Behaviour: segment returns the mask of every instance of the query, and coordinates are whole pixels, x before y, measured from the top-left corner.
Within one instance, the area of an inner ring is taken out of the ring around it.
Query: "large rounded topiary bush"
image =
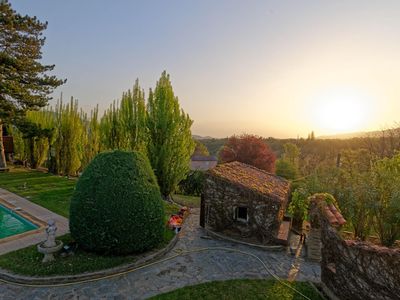
[[[102,253],[123,254],[143,251],[157,246],[163,239],[164,229],[164,210],[158,185],[155,176],[148,160],[145,156],[138,152],[113,151],[98,154],[87,167],[79,179],[71,201],[70,212],[70,230],[73,237],[83,249]]]

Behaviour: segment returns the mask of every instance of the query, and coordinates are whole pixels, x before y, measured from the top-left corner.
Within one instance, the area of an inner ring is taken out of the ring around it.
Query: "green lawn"
[[[158,300],[189,299],[215,300],[250,299],[288,300],[304,300],[304,298],[287,287],[276,281],[271,279],[267,280],[255,280],[242,279],[238,280],[216,281],[192,286],[188,286],[177,290],[156,296],[150,299]],[[313,288],[308,282],[291,282],[290,285],[308,297],[313,300],[324,300]]]
[[[11,167],[10,172],[0,173],[0,187],[8,190],[21,196],[25,197],[31,201],[56,213],[68,218],[69,214],[69,203],[76,183],[76,179],[69,179],[64,177],[56,176],[41,172],[22,168],[15,168]]]
[[[137,256],[133,255],[127,256],[104,256],[86,252],[82,250],[78,250],[75,255],[64,258],[60,257],[54,262],[46,264],[41,263],[43,256],[37,252],[36,246],[32,246],[0,256],[0,267],[19,274],[40,276],[76,274],[110,268],[130,262],[134,262]],[[21,168],[11,168],[9,173],[0,173],[0,187],[20,195],[63,216],[68,217],[70,200],[76,183],[76,179],[70,179]],[[165,206],[165,219],[167,220],[170,215],[179,211],[179,206],[169,203],[164,202]],[[166,245],[174,236],[174,232],[166,228],[163,243],[159,245],[160,249]],[[72,241],[72,237],[68,234],[60,238],[64,243],[68,243]]]
[[[196,208],[200,207],[200,197],[194,196],[190,196],[178,194],[172,195],[175,202],[183,206],[191,207],[192,208]]]
[[[107,256],[86,252],[80,249],[77,250],[74,255],[63,257],[58,256],[54,262],[44,264],[40,261],[43,259],[43,255],[38,253],[36,245],[5,254],[0,256],[0,267],[18,274],[34,276],[65,275],[80,274],[80,273],[96,271],[111,268],[128,263],[132,263],[136,261],[138,255],[116,256]],[[164,242],[159,245],[156,249],[161,249],[167,245],[175,235],[174,232],[166,228],[164,236]],[[67,234],[58,238],[66,244],[72,241],[71,235]]]

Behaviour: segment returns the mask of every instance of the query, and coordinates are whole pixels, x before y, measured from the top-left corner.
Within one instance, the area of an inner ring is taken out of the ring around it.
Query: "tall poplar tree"
[[[124,139],[127,143],[125,147],[126,149],[139,151],[146,152],[146,108],[145,103],[144,92],[141,88],[139,84],[139,80],[137,79],[133,87],[132,92],[129,89],[127,93],[124,93],[121,102],[120,110],[119,115],[119,119],[121,123],[122,134]]]
[[[194,143],[191,134],[191,126],[193,122],[185,112],[180,109],[178,99],[174,94],[169,75],[164,71],[156,85],[154,92],[150,90],[147,106],[147,124],[149,137],[148,146],[148,156],[157,177],[161,192],[165,199],[169,200],[177,185],[186,175],[189,170],[189,165],[190,157],[194,149]]]
[[[46,29],[47,23],[40,22],[36,17],[22,16],[12,9],[8,1],[0,1],[0,169],[6,169],[6,163],[2,135],[3,124],[12,122],[19,118],[23,118],[26,110],[34,110],[46,105],[53,90],[65,81],[46,74],[54,69],[54,65],[43,65],[40,61],[42,57],[41,49],[45,42],[45,37],[42,36],[42,32]]]

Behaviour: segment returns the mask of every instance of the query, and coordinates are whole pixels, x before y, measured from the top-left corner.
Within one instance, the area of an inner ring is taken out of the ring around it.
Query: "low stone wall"
[[[364,242],[344,240],[340,237],[336,229],[330,224],[322,206],[318,205],[320,220],[322,249],[321,274],[321,280],[324,285],[340,299],[345,300],[349,299],[354,300],[380,299],[389,300],[400,299],[400,249],[393,249],[379,246]]]

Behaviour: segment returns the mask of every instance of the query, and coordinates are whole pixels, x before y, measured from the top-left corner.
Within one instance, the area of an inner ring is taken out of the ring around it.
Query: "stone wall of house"
[[[229,233],[235,233],[244,238],[255,237],[261,244],[267,244],[275,242],[278,231],[283,215],[284,206],[279,199],[266,196],[237,185],[235,185],[227,181],[208,175],[206,178],[203,193],[205,208],[205,217],[206,225],[219,232],[223,232],[229,235]],[[235,207],[248,207],[248,222],[238,221],[234,221],[234,211]]]
[[[321,281],[340,299],[344,300],[348,299],[355,300],[380,299],[389,300],[400,299],[400,249],[393,249],[379,246],[363,242],[347,240],[342,239],[335,228],[331,225],[326,217],[322,212],[321,207],[316,205],[314,208],[319,209],[320,219],[322,249],[321,274]]]

